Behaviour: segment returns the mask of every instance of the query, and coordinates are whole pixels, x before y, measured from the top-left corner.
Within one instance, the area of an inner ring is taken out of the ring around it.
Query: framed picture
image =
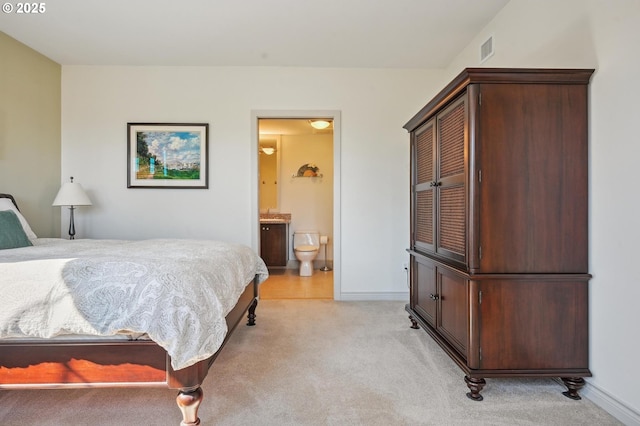
[[[127,183],[127,188],[208,188],[208,124],[142,123],[127,123],[128,134],[127,141],[128,153],[127,168],[128,172]]]

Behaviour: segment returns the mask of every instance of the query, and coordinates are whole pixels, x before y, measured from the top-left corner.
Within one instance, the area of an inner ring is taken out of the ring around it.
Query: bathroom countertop
[[[287,223],[287,224],[291,222],[291,213],[261,213],[259,217],[261,223]]]

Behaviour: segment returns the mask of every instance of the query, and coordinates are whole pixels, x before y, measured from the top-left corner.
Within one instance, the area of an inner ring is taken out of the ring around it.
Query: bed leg
[[[258,298],[254,298],[254,299],[248,310],[248,319],[247,326],[254,326],[255,324],[255,320],[256,316],[255,312],[257,307],[258,302]]]
[[[183,420],[180,424],[180,426],[191,426],[200,425],[200,420],[198,417],[198,409],[203,397],[203,390],[199,386],[194,390],[180,390],[180,391],[176,399],[183,416]]]

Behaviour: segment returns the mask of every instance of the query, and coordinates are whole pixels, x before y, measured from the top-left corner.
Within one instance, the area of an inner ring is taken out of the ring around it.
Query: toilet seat
[[[311,245],[302,245],[295,248],[295,251],[308,252],[313,251],[317,251],[318,249],[318,247]]]

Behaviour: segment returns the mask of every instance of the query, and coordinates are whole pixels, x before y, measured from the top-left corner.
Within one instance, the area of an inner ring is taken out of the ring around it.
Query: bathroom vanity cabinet
[[[489,377],[534,376],[561,377],[568,389],[566,396],[579,400],[578,390],[584,386],[584,376],[590,376],[588,353],[588,128],[588,84],[593,70],[519,69],[468,68],[459,75],[404,126],[411,134],[410,302],[407,307],[413,327],[425,329],[464,372],[470,399],[482,400],[480,393]]]
[[[260,244],[261,248],[260,255],[268,267],[286,267],[287,263],[288,243],[287,233],[288,224],[284,223],[261,223]]]

